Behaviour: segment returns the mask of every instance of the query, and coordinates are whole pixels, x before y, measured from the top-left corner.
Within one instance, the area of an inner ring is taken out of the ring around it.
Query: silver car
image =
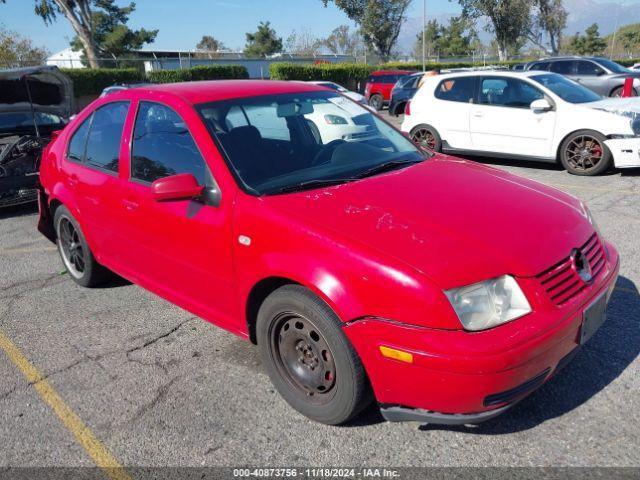
[[[606,97],[617,97],[621,96],[625,79],[629,77],[633,78],[633,90],[632,95],[637,96],[640,91],[640,71],[634,71],[626,68],[608,59],[599,57],[554,57],[531,62],[526,65],[526,70],[536,70],[549,71],[561,74],[581,84],[599,94]]]

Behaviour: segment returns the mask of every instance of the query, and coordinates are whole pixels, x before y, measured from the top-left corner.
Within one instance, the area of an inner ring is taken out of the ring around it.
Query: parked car
[[[516,71],[521,71],[526,70],[526,63],[515,63],[511,68],[511,70]]]
[[[620,97],[622,93],[624,84],[626,78],[634,78],[632,95],[637,96],[640,89],[640,72],[628,69],[606,58],[594,57],[554,57],[528,63],[526,69],[531,70],[548,71],[561,74],[579,83],[604,97]]]
[[[396,116],[403,114],[407,102],[412,98],[419,87],[420,81],[424,77],[424,72],[419,72],[413,74],[401,77],[396,83],[391,92],[391,97],[388,111],[389,115]]]
[[[402,130],[409,133],[415,141],[433,150],[457,153],[561,163],[566,170],[575,175],[598,175],[613,166],[619,168],[640,167],[640,99],[603,98],[592,91],[558,74],[536,71],[522,72],[477,72],[448,75],[427,79],[406,110]]]
[[[367,101],[365,97],[359,93],[351,91],[340,85],[336,83],[328,81],[310,81],[309,83],[328,88],[337,91],[351,99],[361,104],[367,104]]]
[[[169,84],[118,92],[98,100],[79,114],[46,149],[42,162],[39,230],[56,242],[68,276],[81,286],[96,287],[114,272],[257,345],[264,365],[277,390],[296,410],[322,423],[339,424],[348,421],[375,399],[386,419],[458,424],[479,422],[497,416],[552,377],[601,326],[619,268],[617,250],[601,237],[584,203],[558,190],[487,166],[422,150],[376,114],[332,91],[304,83],[244,80]],[[368,122],[375,134],[364,140],[317,141],[307,118],[320,106],[338,106],[350,102],[340,115]]]
[[[71,81],[55,67],[32,67],[0,71],[0,207],[32,202],[37,200],[38,165],[43,147],[48,143],[53,131],[63,128],[72,112],[73,92]]]
[[[149,86],[154,84],[146,82],[140,82],[142,83],[124,84],[118,84],[106,87],[102,91],[100,95],[101,98],[110,94],[118,92],[123,90],[127,90],[132,88],[136,88]]]
[[[405,70],[380,70],[372,73],[368,78],[365,87],[365,96],[370,106],[376,110],[382,110],[384,106],[388,104],[391,98],[391,92],[395,84],[400,78],[416,72]]]

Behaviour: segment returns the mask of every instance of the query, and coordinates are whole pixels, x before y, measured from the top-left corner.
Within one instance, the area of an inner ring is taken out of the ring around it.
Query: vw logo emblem
[[[572,268],[578,275],[583,282],[588,284],[593,280],[593,276],[591,267],[587,258],[582,251],[578,249],[574,249],[571,254],[570,259]]]

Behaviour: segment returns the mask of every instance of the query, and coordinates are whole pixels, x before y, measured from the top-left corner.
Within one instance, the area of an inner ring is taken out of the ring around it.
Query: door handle
[[[128,211],[132,211],[136,210],[139,206],[140,205],[136,202],[131,200],[126,200],[126,199],[122,201],[123,204]]]
[[[68,182],[70,186],[74,187],[78,185],[79,181],[79,179],[77,175],[73,174],[68,177]]]
[[[474,112],[472,115],[477,118],[483,117],[484,114],[481,112]]]

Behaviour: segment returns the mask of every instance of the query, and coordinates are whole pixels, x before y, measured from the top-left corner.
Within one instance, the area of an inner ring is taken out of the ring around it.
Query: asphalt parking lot
[[[348,427],[328,427],[313,422],[291,410],[273,389],[252,345],[201,320],[134,285],[121,281],[95,290],[76,286],[65,273],[54,246],[36,231],[36,212],[34,207],[14,208],[0,213],[0,342],[5,352],[0,351],[0,468],[23,466],[91,466],[106,451],[123,466],[395,466],[640,466],[640,295],[640,170],[617,172],[595,178],[574,177],[553,166],[502,162],[493,165],[569,192],[588,202],[604,235],[618,247],[622,259],[621,274],[611,301],[606,323],[564,371],[503,416],[475,428],[385,423],[373,408]],[[29,371],[24,359],[43,374],[32,381],[20,369]],[[14,345],[23,357],[6,355],[7,345]],[[83,443],[83,424],[96,442]],[[62,401],[69,411],[59,409]]]

